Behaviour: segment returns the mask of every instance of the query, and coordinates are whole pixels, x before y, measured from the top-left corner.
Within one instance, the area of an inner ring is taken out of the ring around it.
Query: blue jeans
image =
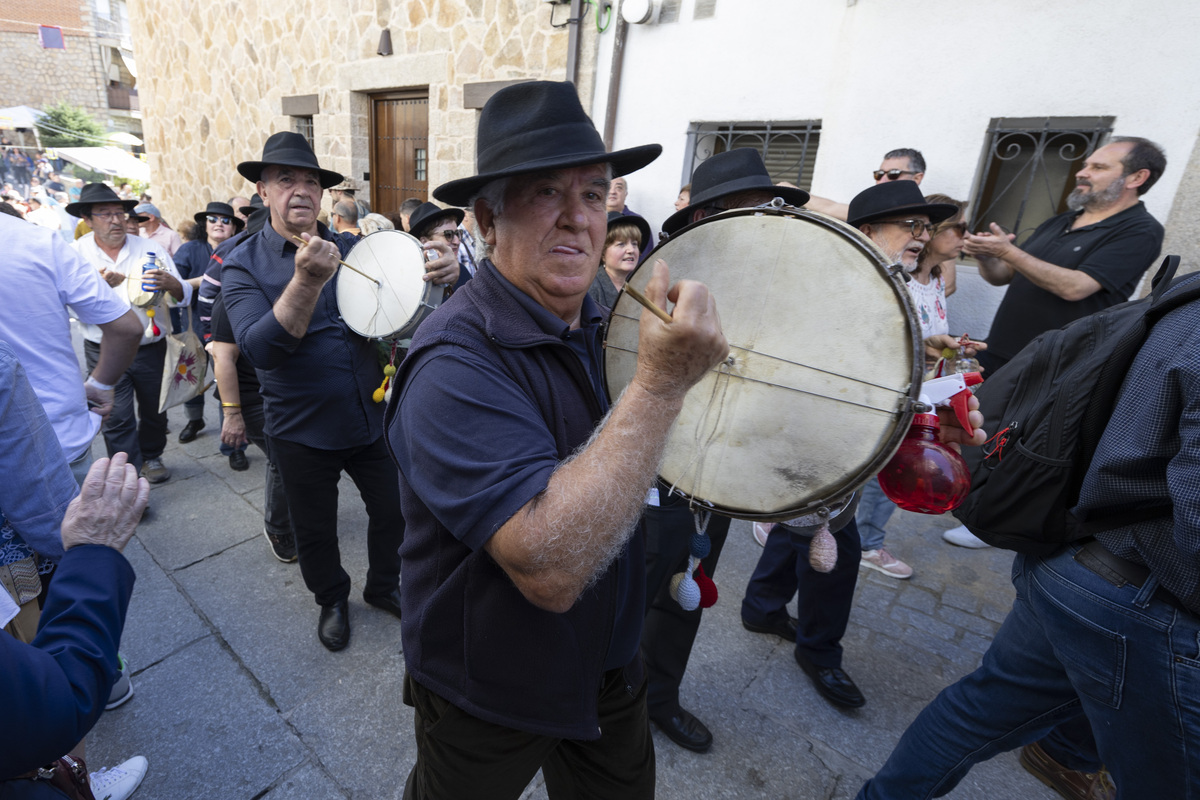
[[[856,515],[856,521],[861,541],[861,547],[863,551],[879,549],[883,546],[886,534],[884,528],[897,507],[883,492],[877,479],[871,478],[862,488],[862,495]]]
[[[1078,544],[1047,558],[1016,555],[1012,578],[1017,591],[1016,602],[977,670],[940,693],[911,724],[880,772],[861,789],[858,798],[939,798],[953,789],[973,764],[1037,740],[1055,726],[1084,713],[1091,723],[1099,756],[1111,773],[1121,798],[1197,798],[1200,794],[1200,646],[1200,619],[1165,597],[1152,578],[1142,587],[1115,586],[1073,559]]]

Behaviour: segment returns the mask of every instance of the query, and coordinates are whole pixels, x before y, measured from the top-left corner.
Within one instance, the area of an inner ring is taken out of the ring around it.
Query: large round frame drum
[[[445,295],[445,287],[424,281],[426,258],[420,241],[408,233],[392,230],[381,230],[366,236],[356,243],[345,258],[345,262],[360,272],[342,268],[337,276],[336,295],[338,309],[347,325],[354,331],[367,338],[390,340],[410,339],[421,322],[441,304]]]
[[[704,282],[714,295],[731,356],[691,389],[670,435],[659,477],[683,496],[718,513],[735,518],[782,521],[810,514],[820,515],[874,475],[893,455],[910,425],[923,367],[920,329],[909,293],[883,253],[856,229],[822,215],[784,206],[778,198],[771,206],[725,212],[685,228],[652,251],[628,281],[643,293],[657,259],[668,262],[672,283],[684,278]],[[616,302],[605,333],[604,378],[611,399],[616,400],[635,373],[641,306],[623,291]]]

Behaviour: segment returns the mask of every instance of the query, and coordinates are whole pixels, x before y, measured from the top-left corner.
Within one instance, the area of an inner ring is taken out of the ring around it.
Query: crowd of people
[[[21,311],[0,309],[0,360],[21,417],[0,418],[6,444],[29,426],[34,456],[10,449],[4,470],[23,479],[1,491],[0,608],[7,625],[0,658],[56,676],[19,708],[39,724],[2,737],[0,779],[50,782],[56,761],[102,713],[132,695],[127,666],[116,649],[134,575],[120,554],[147,502],[149,485],[169,481],[167,416],[160,403],[168,335],[193,329],[213,358],[222,450],[234,471],[249,468],[248,443],[264,453],[264,534],[274,558],[296,563],[316,606],[316,640],[332,652],[350,643],[350,577],[340,562],[337,483],[344,471],[357,485],[369,518],[363,601],[399,619],[405,660],[404,701],[415,708],[417,753],[405,797],[518,797],[540,769],[550,796],[653,797],[655,777],[651,722],[677,745],[703,754],[715,735],[680,702],[680,688],[703,613],[680,603],[677,578],[693,557],[711,578],[730,532],[727,516],[708,521],[706,552],[695,554],[696,521],[691,506],[656,475],[686,393],[729,354],[717,297],[696,280],[671,281],[668,263],[642,264],[655,247],[654,226],[627,206],[630,175],[659,157],[659,144],[608,152],[569,83],[531,82],[501,89],[480,114],[476,172],[393,209],[375,214],[346,177],[323,166],[299,133],[273,133],[258,158],[237,164],[251,195],[211,200],[185,224],[170,225],[152,201],[101,183],[78,185],[25,156],[5,155],[5,196],[0,223],[11,287],[30,285]],[[1065,797],[1176,796],[1197,778],[1186,752],[1196,741],[1194,696],[1156,688],[1181,679],[1166,654],[1194,660],[1200,587],[1190,444],[1193,310],[1183,306],[1146,347],[1115,416],[1135,420],[1151,395],[1162,405],[1136,447],[1112,430],[1089,474],[1084,506],[1099,513],[1149,484],[1175,502],[1174,527],[1098,535],[1120,580],[1075,559],[1072,547],[1042,559],[1018,557],[1017,602],[978,669],[933,700],[859,797],[931,797],[947,793],[977,761],[1020,746],[1023,765]],[[848,204],[825,199],[770,176],[758,150],[736,149],[707,158],[680,191],[659,241],[724,212],[778,202],[845,221],[903,277],[930,376],[956,356],[978,358],[986,378],[1041,333],[1126,300],[1161,248],[1163,229],[1139,200],[1167,167],[1163,152],[1145,138],[1119,137],[1086,156],[1066,210],[1021,242],[987,219],[971,232],[966,201],[921,191],[927,164],[915,148],[890,150]],[[884,546],[892,504],[873,479],[815,515],[753,528],[762,553],[741,599],[744,628],[793,642],[796,664],[831,705],[854,710],[868,701],[841,662],[860,569],[906,580],[915,571]],[[387,229],[411,233],[425,253],[424,279],[452,296],[406,340],[383,346],[352,331],[337,306],[338,269],[362,238]],[[652,274],[643,294],[669,317],[641,316],[636,374],[622,395],[610,399],[601,379],[603,322],[638,265]],[[985,344],[950,329],[947,308],[961,255],[975,257],[984,281],[1009,287]],[[63,610],[85,593],[104,606],[91,649],[55,645],[84,635]],[[118,800],[133,792],[148,766],[139,757],[92,777]],[[970,434],[947,414],[942,438],[963,447],[984,442],[984,420],[972,409]],[[184,402],[183,444],[203,434],[205,391]],[[68,311],[82,326],[87,380],[59,368],[73,358]],[[1075,656],[1101,630],[1122,657],[1088,663]],[[809,560],[815,535],[828,531],[837,549],[831,570]],[[1148,777],[1138,759],[1150,751],[1178,756]],[[945,533],[951,545],[987,546],[963,526]],[[89,681],[59,680],[87,655]],[[1056,581],[1081,588],[1069,601],[1044,586]],[[95,461],[91,442],[99,430],[107,453]]]

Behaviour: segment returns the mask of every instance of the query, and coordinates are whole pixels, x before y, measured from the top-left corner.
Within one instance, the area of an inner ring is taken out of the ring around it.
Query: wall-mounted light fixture
[[[661,6],[661,0],[625,0],[621,6],[621,15],[628,24],[653,24],[657,22]]]
[[[393,49],[391,36],[389,28],[384,28],[381,33],[377,50],[377,54],[381,56],[389,56],[393,54]]]

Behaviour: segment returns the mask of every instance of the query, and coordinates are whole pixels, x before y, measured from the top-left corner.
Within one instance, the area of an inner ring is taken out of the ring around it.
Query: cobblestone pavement
[[[92,769],[141,753],[149,759],[149,772],[135,800],[399,798],[414,757],[411,710],[399,699],[403,664],[398,621],[360,600],[365,568],[365,513],[352,483],[343,480],[339,523],[344,564],[356,583],[350,599],[353,638],[347,650],[330,654],[316,640],[317,609],[294,564],[280,564],[269,552],[261,520],[264,458],[252,447],[250,471],[235,473],[217,452],[216,407],[208,402],[208,427],[189,445],[177,444],[183,411],[172,409],[170,444],[164,458],[174,477],[151,491],[151,512],[125,552],[139,575],[121,648],[133,668],[134,698],[103,717],[87,740]],[[682,702],[712,729],[716,744],[705,756],[682,750],[656,732],[659,798],[850,798],[885,759],[908,723],[939,690],[975,667],[1011,603],[1010,555],[996,550],[971,551],[945,545],[938,534],[954,520],[897,512],[890,527],[888,546],[916,569],[913,579],[900,582],[863,569],[845,647],[844,665],[869,700],[858,712],[838,711],[818,696],[781,639],[745,632],[739,621],[740,598],[760,551],[746,522],[735,521],[716,576],[722,599],[705,616],[682,691]],[[949,798],[1051,800],[1057,797],[1021,769],[1013,753],[975,768]],[[537,780],[525,796],[546,797]]]

